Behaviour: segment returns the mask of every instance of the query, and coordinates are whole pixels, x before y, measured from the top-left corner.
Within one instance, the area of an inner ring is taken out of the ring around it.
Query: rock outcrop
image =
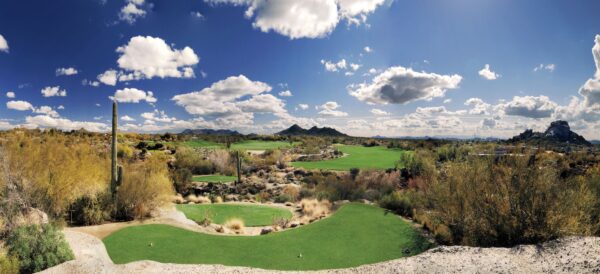
[[[565,144],[574,145],[589,146],[593,145],[583,137],[575,132],[571,131],[569,124],[565,121],[559,120],[551,123],[545,132],[535,132],[530,129],[526,130],[522,133],[508,140],[507,143],[529,143],[539,145],[567,145]]]

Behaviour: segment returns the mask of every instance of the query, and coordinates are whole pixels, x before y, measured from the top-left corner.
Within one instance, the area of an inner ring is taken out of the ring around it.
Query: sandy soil
[[[301,273],[600,273],[600,237],[571,237],[550,242],[537,246],[531,245],[508,248],[478,248],[457,246],[453,247],[439,247],[416,256],[369,265],[346,269],[329,270]],[[140,261],[122,265],[116,265],[112,263],[101,240],[88,234],[71,230],[66,230],[65,235],[75,254],[76,259],[46,270],[40,273],[53,274],[90,273],[238,273],[299,273],[291,272],[271,271],[251,268],[216,265],[188,265],[166,264],[150,261]]]

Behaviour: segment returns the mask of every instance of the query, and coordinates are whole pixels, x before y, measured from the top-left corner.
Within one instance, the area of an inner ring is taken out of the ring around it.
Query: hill
[[[331,136],[338,137],[349,136],[340,132],[335,129],[327,127],[319,128],[315,126],[307,130],[295,124],[289,128],[279,132],[275,135],[294,136],[302,135],[317,136]]]
[[[570,130],[570,127],[567,121],[558,120],[551,123],[545,132],[534,132],[530,129],[526,130],[522,133],[507,140],[508,143],[519,143],[521,142],[539,145],[563,145],[567,144],[576,145],[589,146],[593,145],[583,137],[576,133]]]
[[[241,135],[240,133],[234,130],[222,129],[216,129],[218,130],[212,129],[187,129],[180,133],[186,135]]]

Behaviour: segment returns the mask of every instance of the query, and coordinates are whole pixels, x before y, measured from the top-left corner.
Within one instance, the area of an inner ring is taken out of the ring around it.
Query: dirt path
[[[600,272],[600,237],[572,237],[546,243],[538,246],[530,245],[511,248],[478,248],[457,246],[453,247],[439,247],[413,257],[398,259],[380,263],[345,269],[304,272],[284,272],[242,267],[234,267],[218,265],[189,265],[167,264],[150,261],[141,261],[120,265],[116,265],[112,263],[101,240],[88,234],[70,230],[66,230],[65,235],[67,240],[74,252],[76,259],[46,270],[40,273],[51,274],[104,273],[155,273],[159,274],[170,273],[346,273],[501,273],[596,273]]]

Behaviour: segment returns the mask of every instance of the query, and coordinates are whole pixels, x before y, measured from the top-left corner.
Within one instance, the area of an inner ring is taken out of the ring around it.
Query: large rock
[[[27,225],[31,225],[35,224],[39,225],[43,224],[47,224],[49,221],[48,217],[46,213],[40,210],[35,208],[30,207],[23,210],[23,211],[21,215],[17,217],[15,222],[17,226]]]
[[[516,143],[521,142],[530,143],[538,145],[554,144],[555,145],[563,145],[567,144],[574,145],[591,146],[591,143],[581,136],[571,130],[568,122],[560,120],[552,122],[545,132],[534,132],[530,129],[526,130],[522,133],[508,140],[507,143]]]

